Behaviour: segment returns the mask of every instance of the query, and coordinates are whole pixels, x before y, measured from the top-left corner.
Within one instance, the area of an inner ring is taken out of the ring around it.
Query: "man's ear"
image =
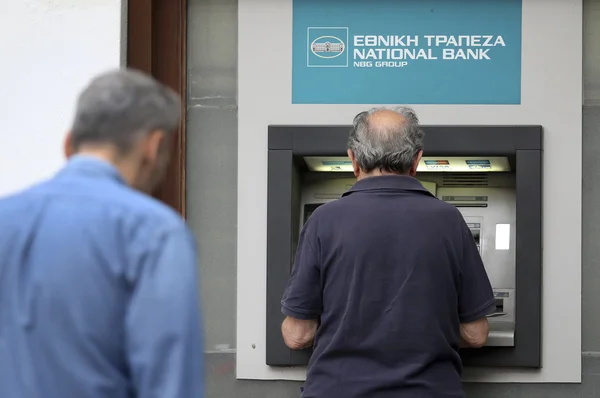
[[[146,138],[144,148],[144,156],[148,162],[149,161],[153,163],[157,162],[157,160],[162,150],[164,150],[164,146],[167,145],[166,139],[166,135],[163,131],[157,130],[150,133]]]
[[[353,172],[356,178],[357,177],[358,177],[360,172],[360,168],[356,161],[355,155],[351,149],[347,149],[347,154],[350,159],[352,163],[353,168]]]
[[[73,156],[75,152],[72,142],[72,136],[71,132],[68,132],[66,136],[64,141],[63,148],[65,156],[67,159]]]
[[[414,161],[409,174],[414,177],[415,176],[417,172],[418,166],[422,158],[423,151],[421,150],[420,150],[417,155]]]

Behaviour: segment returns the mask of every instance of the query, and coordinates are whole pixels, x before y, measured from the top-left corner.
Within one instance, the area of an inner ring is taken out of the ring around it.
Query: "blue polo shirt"
[[[414,178],[407,176],[388,175],[361,179],[340,199],[319,207],[308,220],[301,234],[294,267],[282,301],[282,310],[285,315],[298,319],[320,319],[303,394],[303,398],[371,398],[464,397],[461,385],[462,364],[458,353],[461,323],[475,321],[492,312],[495,304],[492,289],[473,238],[461,214],[455,207],[437,199]]]
[[[130,188],[112,165],[90,157],[76,156],[56,176],[29,189],[0,200],[0,398],[202,398],[204,384],[202,337],[198,299],[196,251],[193,237],[181,218],[175,212],[159,202]]]

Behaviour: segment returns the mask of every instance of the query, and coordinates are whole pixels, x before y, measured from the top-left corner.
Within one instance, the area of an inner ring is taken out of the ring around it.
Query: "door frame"
[[[185,218],[186,214],[186,157],[187,71],[186,62],[187,48],[186,44],[187,34],[187,0],[121,0],[127,2],[127,67],[134,68],[149,74],[159,81],[175,90],[179,95],[182,103],[181,122],[173,137],[172,156],[163,182],[154,193],[153,196],[170,206]]]

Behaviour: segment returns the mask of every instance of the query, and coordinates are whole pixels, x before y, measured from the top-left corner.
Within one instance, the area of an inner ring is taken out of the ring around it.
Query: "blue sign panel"
[[[522,0],[293,0],[293,56],[292,103],[307,104],[521,104],[521,56]]]

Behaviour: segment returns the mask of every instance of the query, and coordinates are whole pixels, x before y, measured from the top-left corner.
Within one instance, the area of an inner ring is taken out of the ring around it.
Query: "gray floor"
[[[465,384],[465,390],[468,398],[577,398],[582,397],[587,398],[600,397],[600,357],[584,356],[583,360],[584,374],[584,383],[578,384]],[[208,373],[207,398],[299,398],[299,388],[303,383],[280,381],[248,381],[235,379],[235,354],[209,354],[207,358],[208,364],[207,375]]]

